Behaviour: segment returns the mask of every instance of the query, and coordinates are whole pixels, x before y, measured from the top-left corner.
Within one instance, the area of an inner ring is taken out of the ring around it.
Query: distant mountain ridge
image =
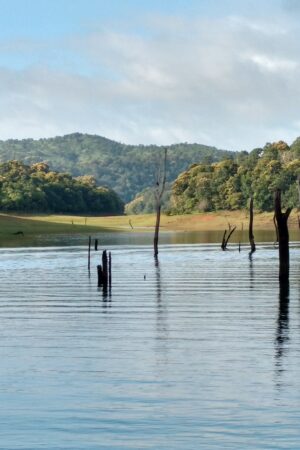
[[[39,162],[45,162],[50,165],[51,169],[61,172],[67,172],[74,176],[87,175],[93,175],[99,185],[108,187],[116,191],[125,202],[132,200],[138,192],[155,184],[155,172],[161,153],[162,147],[155,145],[128,145],[116,142],[101,136],[77,133],[67,135],[52,138],[13,140],[0,141],[0,162],[5,162],[13,159],[22,161],[27,164],[31,164]],[[208,162],[216,162],[228,158],[233,158],[236,152],[218,149],[214,147],[198,144],[181,143],[168,146],[168,162],[167,177],[168,181],[174,181],[180,173],[187,169],[192,163]]]

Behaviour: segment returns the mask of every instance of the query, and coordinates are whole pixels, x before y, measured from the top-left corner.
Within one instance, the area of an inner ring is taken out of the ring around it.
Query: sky
[[[300,134],[300,0],[59,0],[0,0],[0,139],[42,138],[77,132],[96,134],[128,144],[154,144],[165,145],[182,142],[199,143],[234,150],[250,150],[281,139],[291,144]]]

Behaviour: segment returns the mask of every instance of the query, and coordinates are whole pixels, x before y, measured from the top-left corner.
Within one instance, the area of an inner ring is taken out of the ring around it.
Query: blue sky
[[[300,3],[296,0],[171,0],[150,1],[126,0],[0,0],[0,139],[54,136],[78,131],[98,134],[127,143],[143,143],[170,144],[176,142],[196,142],[239,150],[263,146],[265,142],[281,139],[291,142],[300,134],[300,113],[298,109],[300,93],[300,26]]]

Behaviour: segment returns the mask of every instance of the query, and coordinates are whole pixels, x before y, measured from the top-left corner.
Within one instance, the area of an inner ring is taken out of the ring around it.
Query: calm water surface
[[[110,245],[113,257],[113,285],[111,293],[104,294],[97,288],[96,267],[101,254],[93,252],[91,278],[86,271],[87,246],[1,249],[0,296],[0,402],[0,448],[8,450],[23,449],[29,450],[160,449],[300,449],[300,246],[292,244],[290,286],[280,288],[277,279],[277,250],[270,244],[261,245],[250,261],[246,249],[223,252],[215,245],[161,245],[158,265],[153,262],[152,247],[140,245]]]

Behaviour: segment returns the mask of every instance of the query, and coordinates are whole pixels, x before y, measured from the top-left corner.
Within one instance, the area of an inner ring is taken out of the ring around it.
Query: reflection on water
[[[102,300],[102,304],[104,308],[113,306],[112,305],[112,296],[111,289],[104,285],[105,286],[99,287],[97,289],[100,294]]]
[[[92,251],[91,278],[88,277],[86,246],[5,249],[1,249],[0,294],[0,356],[1,360],[0,409],[0,448],[14,450],[66,449],[70,450],[123,449],[179,450],[186,449],[299,449],[300,393],[300,328],[299,279],[300,249],[297,243],[291,246],[291,265],[290,284],[279,286],[278,277],[277,250],[271,245],[261,245],[250,260],[245,248],[222,252],[219,245],[161,245],[158,260],[154,261],[152,247],[144,245],[110,245],[113,255],[113,283],[111,292],[97,288],[97,267],[101,253]]]
[[[156,334],[155,338],[157,342],[157,348],[156,355],[160,357],[157,362],[159,366],[163,365],[159,363],[167,364],[168,352],[168,336],[167,313],[167,307],[162,296],[161,271],[160,267],[159,258],[154,258],[155,271],[156,291]]]
[[[253,257],[254,259],[253,253],[249,252],[249,256],[248,254],[249,260],[249,288],[252,289],[254,288],[254,283],[255,277],[254,270]]]
[[[276,359],[276,367],[277,375],[280,376],[280,374],[284,369],[284,363],[282,359],[285,354],[287,350],[287,342],[289,338],[288,334],[289,332],[289,291],[290,289],[288,281],[280,281],[279,291],[278,314],[276,336],[276,351],[275,355]],[[278,386],[281,384],[278,380]]]

